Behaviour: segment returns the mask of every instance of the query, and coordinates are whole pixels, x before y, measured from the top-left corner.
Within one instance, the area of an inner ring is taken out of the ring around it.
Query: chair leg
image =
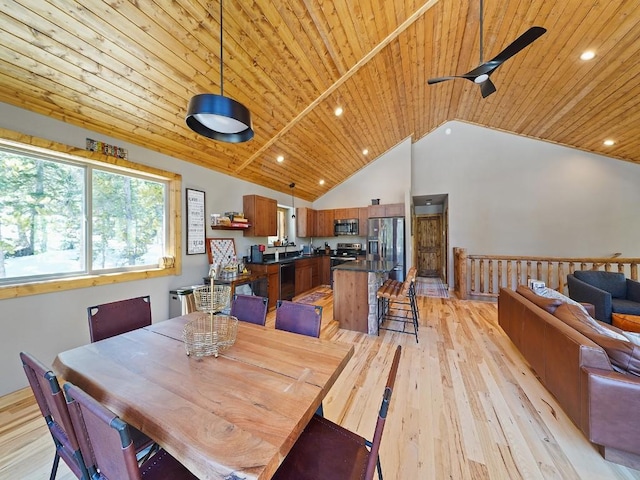
[[[55,479],[57,472],[60,459],[60,457],[57,451],[56,452],[54,458],[54,459],[50,476],[50,480],[55,480]]]

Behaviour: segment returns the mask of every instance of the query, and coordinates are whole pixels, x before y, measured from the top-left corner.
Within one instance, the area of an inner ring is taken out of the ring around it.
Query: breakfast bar
[[[384,261],[357,260],[338,265],[333,268],[334,319],[339,322],[340,328],[352,330],[375,335],[378,331],[377,318],[377,299],[376,294],[378,289],[387,278],[395,266],[394,262]]]

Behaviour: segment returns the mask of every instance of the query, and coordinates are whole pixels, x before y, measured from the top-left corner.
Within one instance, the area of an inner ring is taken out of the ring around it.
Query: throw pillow
[[[589,321],[590,317],[583,312],[579,307],[569,304],[563,304],[556,309],[555,316],[601,347],[607,354],[614,370],[624,373],[629,373],[640,377],[640,345],[635,344],[625,337],[621,340],[611,334],[621,335],[612,329],[609,329],[600,325],[601,331],[597,330],[595,326]]]
[[[556,308],[562,304],[562,301],[558,299],[548,298],[538,295],[528,286],[521,285],[517,287],[516,292],[524,297],[533,303],[537,306],[552,314],[555,312]]]
[[[588,313],[582,304],[572,299],[553,289],[547,287],[540,290],[539,295],[549,298],[552,298],[560,300],[564,303],[570,304],[579,307],[588,317]]]
[[[624,314],[616,313],[612,313],[612,324],[616,327],[629,332],[640,332],[640,316]]]

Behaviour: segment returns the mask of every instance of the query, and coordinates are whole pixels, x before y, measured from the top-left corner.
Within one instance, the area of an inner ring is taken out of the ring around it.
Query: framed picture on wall
[[[186,237],[187,247],[186,251],[187,255],[198,254],[206,254],[205,235],[205,192],[198,190],[187,188],[186,191]]]

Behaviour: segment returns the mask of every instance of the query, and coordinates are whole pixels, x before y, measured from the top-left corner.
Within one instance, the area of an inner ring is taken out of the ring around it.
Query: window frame
[[[163,266],[125,271],[86,274],[52,279],[28,281],[3,285],[0,286],[0,299],[13,298],[89,287],[173,275],[180,275],[182,259],[181,250],[181,201],[182,179],[181,175],[152,167],[82,149],[0,128],[0,144],[9,148],[20,149],[32,152],[39,156],[46,156],[80,164],[87,164],[118,173],[136,176],[142,176],[167,183],[167,243],[164,254],[168,257],[173,257],[173,261],[163,262]]]

